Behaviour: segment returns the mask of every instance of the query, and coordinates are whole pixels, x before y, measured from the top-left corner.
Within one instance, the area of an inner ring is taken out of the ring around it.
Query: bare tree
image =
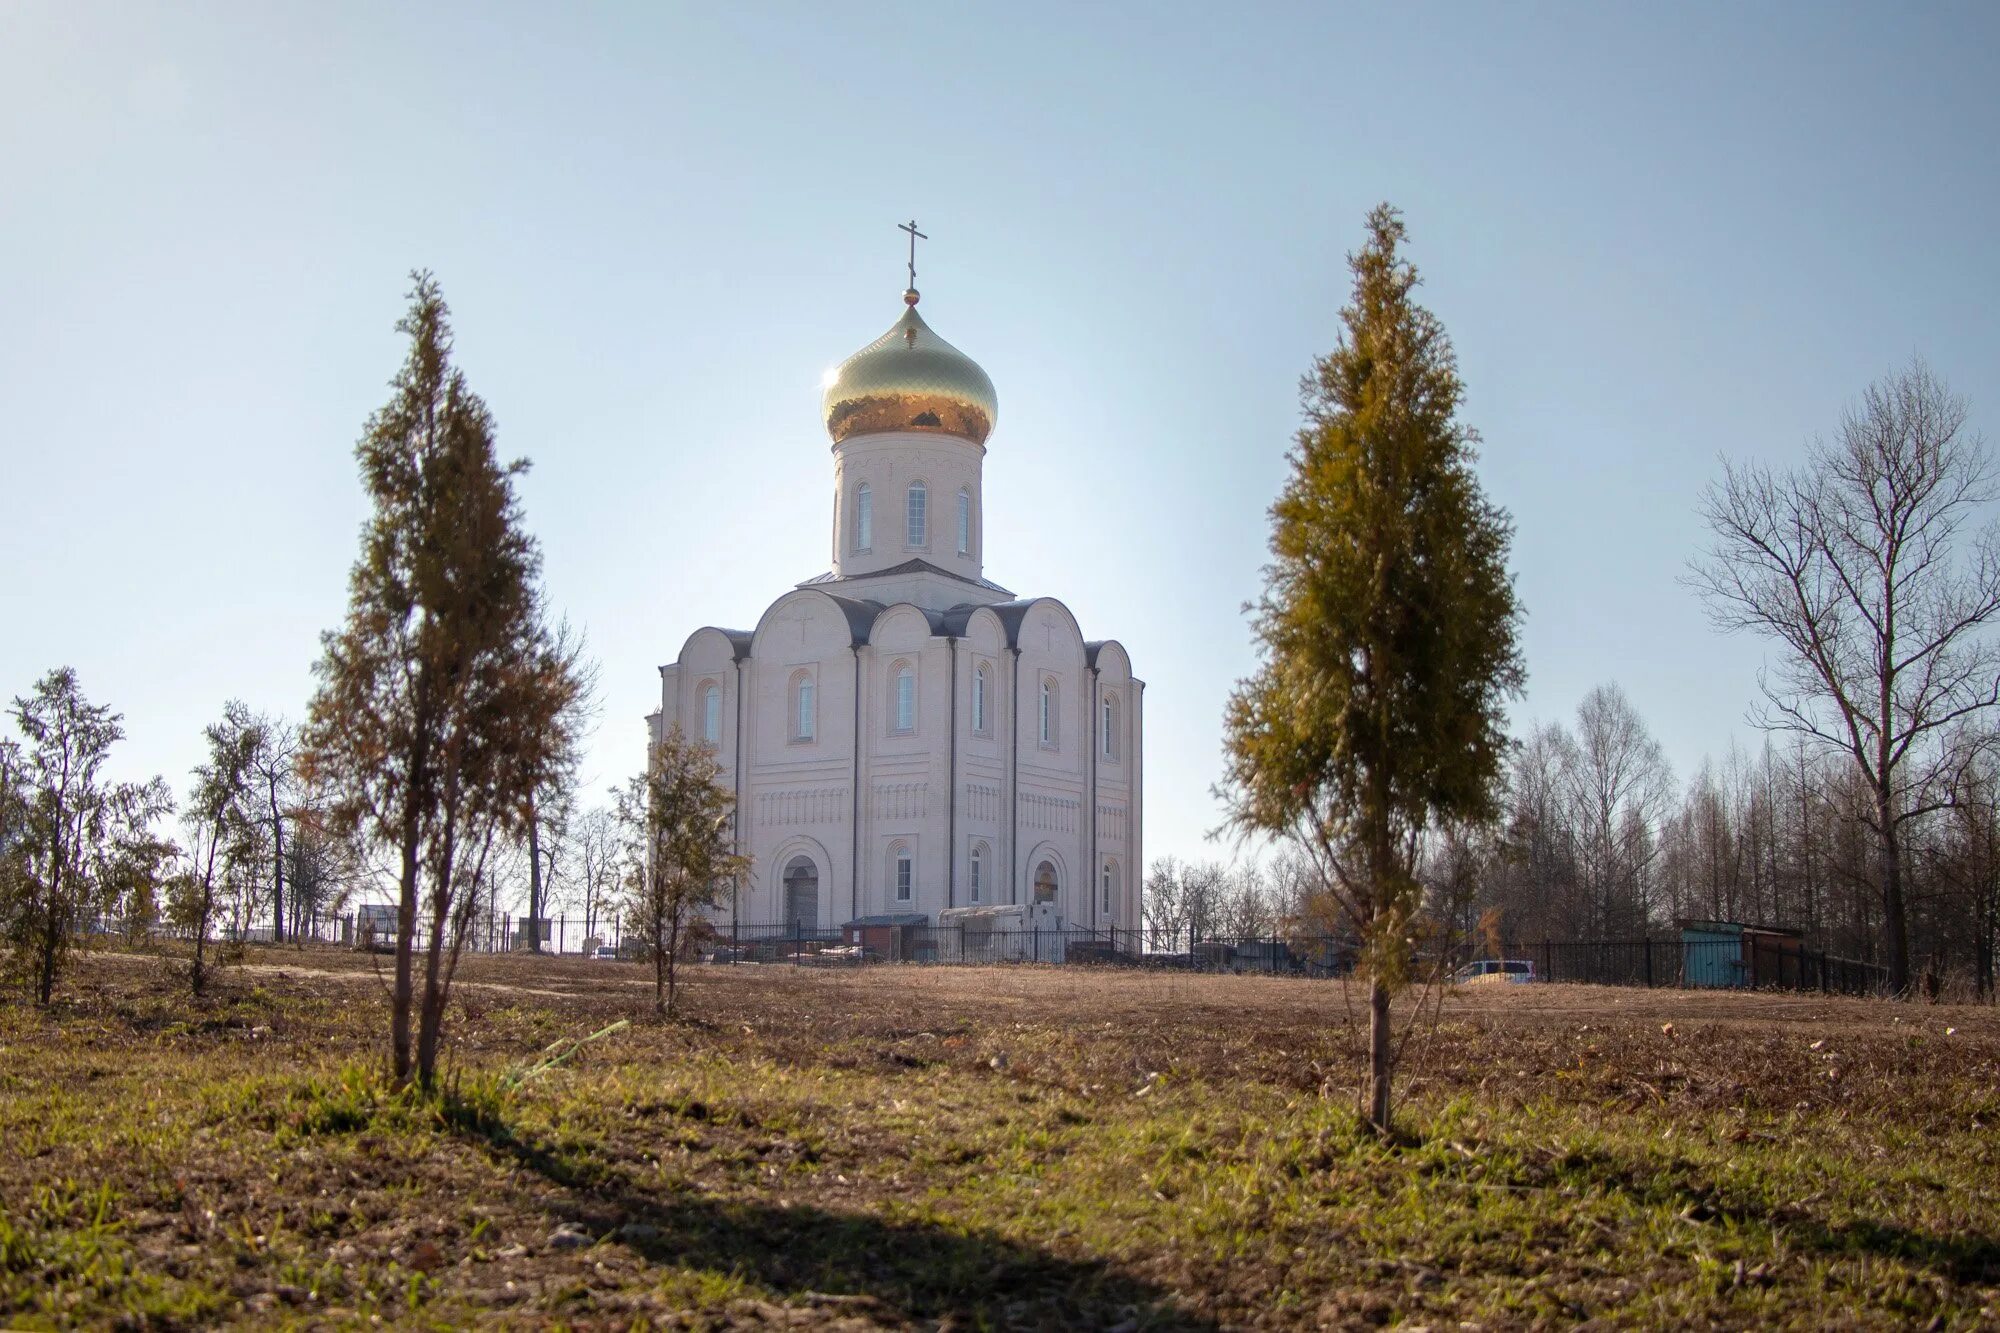
[[[586,937],[596,937],[600,918],[610,913],[620,880],[620,851],[618,827],[614,813],[603,806],[593,806],[576,817],[569,827],[568,836],[570,847],[567,855],[574,868],[577,890],[580,895]]]
[[[256,794],[255,824],[270,868],[269,891],[273,942],[283,941],[287,930],[286,882],[288,859],[287,841],[298,792],[297,769],[299,742],[297,728],[282,716],[256,713],[240,702],[231,701],[225,712],[225,724],[256,735],[257,743],[249,758],[249,777]]]
[[[1157,858],[1149,868],[1143,887],[1142,912],[1146,927],[1155,940],[1176,940],[1187,927],[1186,907],[1181,880],[1182,862],[1170,855]]]
[[[1991,525],[1968,531],[1997,490],[1982,440],[1965,429],[1967,406],[1921,363],[1868,388],[1858,406],[1844,413],[1836,442],[1815,442],[1804,465],[1787,473],[1725,462],[1724,478],[1706,491],[1701,507],[1714,541],[1691,565],[1690,580],[1719,629],[1752,631],[1777,641],[1782,655],[1758,681],[1766,704],[1752,715],[1759,726],[1806,735],[1849,756],[1868,788],[1891,986],[1905,992],[1912,980],[1902,838],[1911,823],[1949,803],[1951,786],[1970,756],[1952,741],[1967,720],[2000,701],[2000,655],[1988,630],[2000,610],[2000,541]]]
[[[1564,755],[1564,783],[1574,808],[1570,826],[1577,832],[1575,845],[1593,933],[1617,933],[1644,929],[1649,917],[1645,878],[1658,847],[1657,828],[1673,802],[1672,778],[1659,745],[1616,683],[1593,687],[1578,707],[1576,736]]]

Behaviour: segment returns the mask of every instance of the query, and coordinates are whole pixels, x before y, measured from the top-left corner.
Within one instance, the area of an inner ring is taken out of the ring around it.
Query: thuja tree
[[[1417,272],[1397,254],[1406,232],[1399,213],[1384,204],[1369,215],[1367,243],[1349,260],[1354,282],[1339,343],[1302,382],[1304,421],[1289,455],[1291,476],[1272,508],[1271,561],[1253,611],[1261,665],[1233,693],[1227,707],[1224,795],[1231,824],[1243,833],[1290,838],[1310,855],[1323,889],[1357,933],[1370,1003],[1366,1121],[1387,1134],[1391,1115],[1391,995],[1411,977],[1413,921],[1422,897],[1415,864],[1427,828],[1492,819],[1505,752],[1503,703],[1525,680],[1516,638],[1519,612],[1506,566],[1511,523],[1482,493],[1473,472],[1475,435],[1457,419],[1463,392],[1451,346],[1438,319],[1412,299]]]
[[[71,945],[95,918],[134,902],[149,911],[152,885],[167,847],[149,831],[154,820],[171,810],[171,796],[162,780],[128,784],[109,780],[104,771],[112,746],[124,736],[120,715],[85,698],[72,668],[49,671],[11,710],[22,739],[0,751],[0,923],[17,965],[28,974],[39,1002],[47,1006]]]
[[[539,587],[540,550],[525,529],[514,483],[527,466],[497,459],[492,416],[453,362],[447,305],[432,275],[418,273],[399,330],[410,342],[389,401],[370,418],[355,451],[372,509],[350,579],[350,603],[344,626],[325,635],[305,737],[307,776],[334,795],[339,821],[388,851],[399,882],[392,1018],[392,1066],[397,1083],[434,1084],[443,1014],[466,925],[493,841],[522,835],[529,797],[569,762],[582,677],[577,643],[549,628]],[[423,977],[415,978],[421,928]]]
[[[617,817],[625,836],[629,933],[643,940],[655,967],[655,1011],[663,1017],[672,1015],[676,997],[676,966],[695,913],[718,902],[722,886],[748,870],[749,860],[733,853],[730,824],[735,805],[734,795],[723,783],[713,746],[686,737],[676,726],[652,749],[646,772],[631,779],[617,795]]]

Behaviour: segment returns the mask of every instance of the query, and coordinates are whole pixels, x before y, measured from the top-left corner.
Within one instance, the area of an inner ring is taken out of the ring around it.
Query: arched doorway
[[[1052,862],[1045,860],[1037,866],[1033,879],[1033,898],[1036,903],[1055,903],[1058,885],[1056,871]]]
[[[793,858],[787,865],[783,877],[785,904],[785,924],[803,929],[816,929],[819,922],[819,893],[817,867],[810,858],[802,855]]]

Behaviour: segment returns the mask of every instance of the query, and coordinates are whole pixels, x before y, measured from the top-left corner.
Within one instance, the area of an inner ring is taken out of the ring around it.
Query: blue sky
[[[1592,684],[1619,681],[1683,775],[1740,741],[1762,647],[1714,635],[1676,577],[1702,536],[1692,505],[1721,454],[1789,461],[1871,380],[1922,354],[1991,430],[2000,412],[1997,221],[2000,217],[2000,9],[1989,5],[990,6],[115,5],[11,0],[0,23],[0,695],[65,662],[128,720],[120,771],[184,777],[224,699],[301,712],[320,631],[338,622],[363,507],[350,449],[402,354],[393,330],[412,266],[434,268],[456,313],[460,362],[496,412],[503,450],[535,461],[523,491],[554,604],[586,629],[604,674],[590,780],[599,790],[638,765],[661,664],[699,624],[748,625],[778,592],[826,567],[831,465],[816,413],[821,372],[897,318],[904,218],[921,220],[926,319],[988,368],[1002,403],[987,462],[988,574],[1016,590],[1064,597],[1091,635],[1123,639],[1147,682],[1148,854],[1210,855],[1223,698],[1253,661],[1241,603],[1254,594],[1302,373],[1332,343],[1365,210],[1384,198],[1405,210],[1425,295],[1457,343],[1486,487],[1513,515],[1530,684],[1517,721],[1568,715]]]

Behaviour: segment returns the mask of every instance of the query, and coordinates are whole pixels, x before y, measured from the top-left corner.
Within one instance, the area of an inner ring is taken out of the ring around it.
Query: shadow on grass
[[[1835,1226],[1817,1225],[1791,1231],[1794,1237],[1827,1254],[1855,1254],[1899,1259],[1932,1270],[1962,1285],[1991,1286],[2000,1283],[2000,1238],[1989,1235],[1943,1235],[1870,1220]]]
[[[981,1327],[1213,1329],[1214,1323],[1179,1309],[1169,1292],[1113,1271],[1102,1261],[1070,1259],[987,1233],[803,1206],[725,1199],[703,1194],[655,1195],[631,1188],[603,1167],[516,1137],[501,1118],[461,1103],[448,1113],[456,1129],[499,1155],[573,1192],[559,1215],[601,1241],[617,1241],[654,1263],[733,1276],[788,1303],[846,1308],[843,1312],[892,1322],[917,1321]]]
[[[1695,1222],[1718,1220],[1781,1237],[1790,1245],[1824,1256],[1898,1260],[1922,1268],[1960,1285],[1987,1286],[2000,1282],[2000,1235],[1930,1231],[1873,1219],[1834,1223],[1765,1198],[1745,1197],[1719,1188],[1693,1163],[1666,1163],[1616,1151],[1572,1148],[1544,1169],[1520,1176],[1533,1189],[1563,1182],[1578,1190],[1599,1189],[1620,1194],[1642,1207],[1671,1210]]]

